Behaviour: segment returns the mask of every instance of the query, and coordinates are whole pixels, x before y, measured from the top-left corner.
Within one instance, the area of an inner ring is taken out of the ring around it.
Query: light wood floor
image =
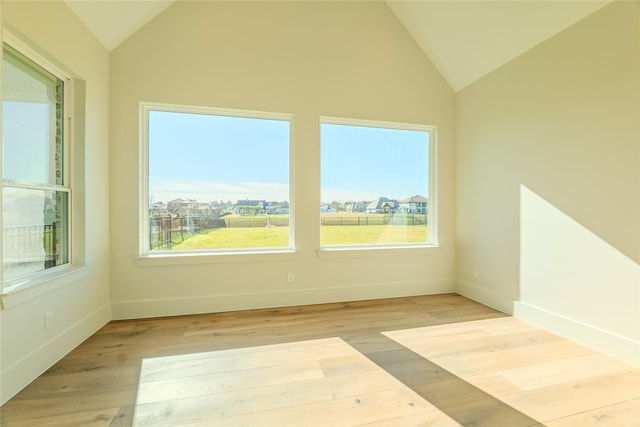
[[[538,426],[640,426],[640,370],[512,318],[455,294],[394,299],[111,322],[84,342],[0,409],[0,425],[5,426],[335,426]]]
[[[640,368],[633,366],[510,317],[453,324],[416,328],[390,332],[384,334],[467,382],[520,412],[526,414],[550,427],[602,425],[617,426],[640,426]]]

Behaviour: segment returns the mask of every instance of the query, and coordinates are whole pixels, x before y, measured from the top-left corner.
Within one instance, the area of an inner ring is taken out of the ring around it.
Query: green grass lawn
[[[419,226],[371,225],[367,226],[329,226],[321,227],[321,246],[337,245],[382,244],[423,243],[427,241],[427,227],[423,225]]]
[[[205,234],[198,234],[185,240],[181,243],[173,246],[173,250],[225,249],[252,248],[277,247],[288,247],[288,227],[266,227],[244,228],[238,227],[236,228],[221,228],[213,230]]]
[[[222,228],[213,230],[205,234],[197,234],[174,246],[173,250],[233,249],[247,248],[288,247],[288,227],[255,227],[253,228]],[[321,227],[321,242],[322,246],[339,245],[423,243],[427,240],[427,226],[395,226],[371,225],[369,226],[331,226]]]

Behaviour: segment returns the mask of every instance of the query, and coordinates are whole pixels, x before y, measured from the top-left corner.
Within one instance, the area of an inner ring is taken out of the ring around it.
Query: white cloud
[[[151,178],[149,184],[149,194],[152,201],[162,201],[167,202],[176,198],[189,199],[194,199],[200,202],[218,201],[219,200],[236,202],[234,201],[245,199],[254,199],[280,201],[289,201],[289,185],[281,183],[251,182],[239,183],[207,182],[203,181],[195,182],[169,182]]]

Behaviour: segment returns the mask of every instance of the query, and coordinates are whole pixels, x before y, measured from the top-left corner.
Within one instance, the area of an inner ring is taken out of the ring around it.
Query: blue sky
[[[289,201],[289,120],[257,119],[171,112],[151,111],[149,115],[149,193],[151,201],[168,201],[179,197],[196,199],[201,202],[252,199],[275,201]],[[380,196],[401,199],[418,194],[427,197],[428,134],[424,132],[326,124],[322,124],[321,141],[322,166],[321,171],[322,201],[372,200]]]
[[[56,184],[55,177],[51,168],[55,168],[51,161],[53,156],[50,152],[50,131],[49,126],[51,112],[49,104],[30,102],[12,102],[4,101],[2,104],[3,178],[13,180],[25,182],[47,184]]]
[[[322,202],[370,201],[380,197],[400,200],[416,195],[428,197],[427,167],[428,163],[428,133],[423,131],[390,129],[323,123],[321,127],[321,194]]]
[[[281,201],[289,201],[289,122],[285,120],[273,120],[153,111],[149,114],[149,194],[152,201],[167,201],[177,198],[193,198],[201,202],[228,200],[235,202],[239,199],[259,199]]]

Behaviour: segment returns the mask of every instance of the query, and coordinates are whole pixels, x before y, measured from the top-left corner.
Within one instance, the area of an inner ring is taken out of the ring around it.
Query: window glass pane
[[[63,101],[63,81],[29,60],[9,46],[4,45],[2,87],[2,131],[3,179],[33,183],[59,185],[63,185],[63,139],[62,135]]]
[[[2,167],[3,199],[2,203],[3,271],[4,282],[10,284],[27,275],[69,263],[69,188],[63,188],[64,154],[63,122],[64,82],[60,79],[8,45],[4,43],[2,86]]]
[[[429,132],[425,130],[411,130],[343,124],[321,123],[321,246],[348,245],[376,245],[423,244],[428,241],[427,222],[429,203]]]
[[[3,247],[4,255],[3,266],[5,283],[25,275],[68,263],[68,232],[67,228],[68,220],[68,193],[64,191],[58,191],[3,187]]]
[[[289,154],[290,120],[254,118],[168,111],[150,111],[148,119],[149,250],[154,251],[177,251],[264,248],[281,248],[290,246],[289,219]]]

